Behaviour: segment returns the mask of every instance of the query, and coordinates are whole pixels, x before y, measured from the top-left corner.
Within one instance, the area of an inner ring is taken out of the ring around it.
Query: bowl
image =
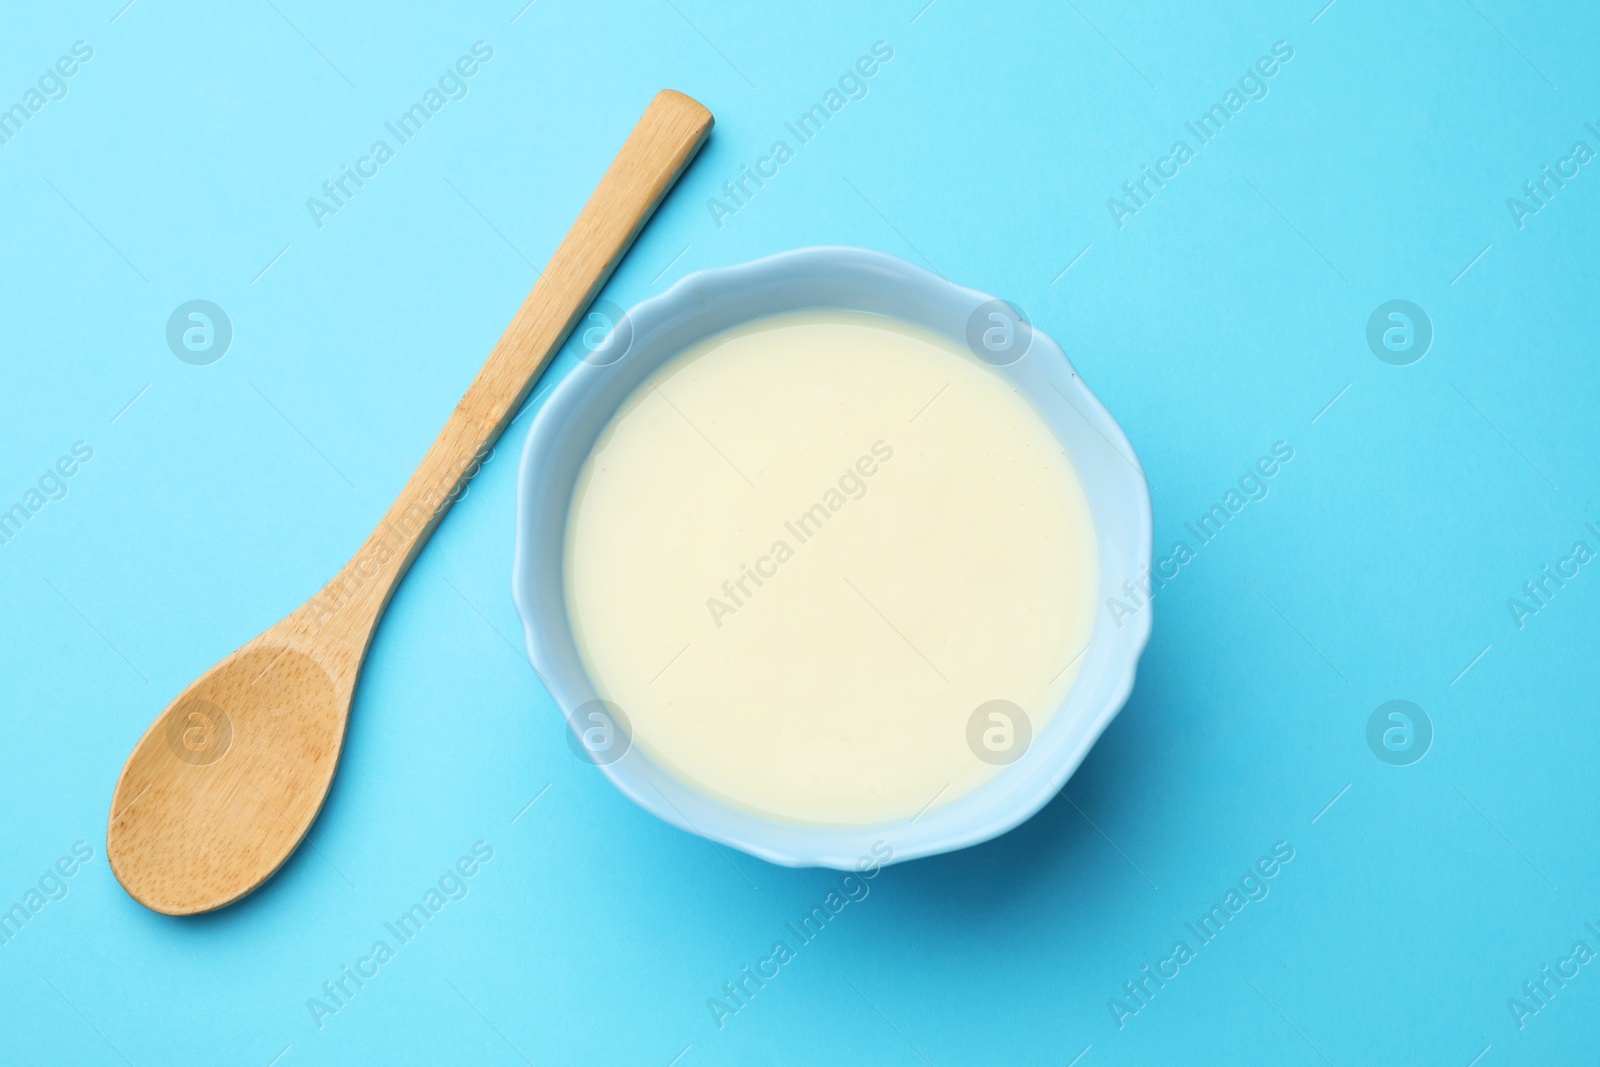
[[[847,870],[956,850],[993,838],[1029,818],[1059,791],[1126,700],[1152,625],[1148,599],[1131,614],[1099,607],[1077,679],[1052,718],[1018,759],[972,792],[904,821],[871,826],[826,826],[787,822],[728,804],[669,774],[628,740],[626,716],[599,699],[580,658],[567,611],[564,583],[564,539],[576,480],[602,431],[638,385],[666,361],[710,335],[758,318],[799,310],[833,308],[892,316],[953,340],[981,357],[1022,394],[1061,442],[1079,477],[1093,517],[1100,567],[1097,603],[1128,599],[1123,583],[1148,583],[1152,545],[1152,514],[1146,480],[1127,438],[1057,345],[1013,305],[953,283],[888,254],[850,247],[814,247],[687,275],[666,291],[625,311],[601,300],[576,327],[569,347],[580,356],[570,373],[552,389],[530,427],[518,475],[513,597],[523,623],[529,658],[568,724],[568,743],[631,800],[669,824],[777,864]]]

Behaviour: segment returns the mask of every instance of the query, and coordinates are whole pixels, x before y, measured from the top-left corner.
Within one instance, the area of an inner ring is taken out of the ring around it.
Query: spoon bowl
[[[311,655],[272,641],[271,632],[223,660],[194,683],[156,719],[124,767],[115,792],[107,842],[113,872],[129,893],[155,910],[169,914],[191,914],[227,905],[267,879],[289,856],[321,806],[336,769],[352,695],[348,680],[336,681]]]

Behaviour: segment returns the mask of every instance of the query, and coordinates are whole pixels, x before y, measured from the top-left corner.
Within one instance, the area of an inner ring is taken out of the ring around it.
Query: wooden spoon
[[[122,771],[113,797],[106,849],[116,877],[131,896],[155,911],[182,916],[216,909],[244,897],[272,875],[300,843],[323,804],[337,765],[355,686],[371,637],[393,592],[432,531],[654,210],[709,134],[714,118],[699,102],[669,89],[654,99],[399,498],[354,558],[311,601],[224,659],[182,692],[141,738]]]

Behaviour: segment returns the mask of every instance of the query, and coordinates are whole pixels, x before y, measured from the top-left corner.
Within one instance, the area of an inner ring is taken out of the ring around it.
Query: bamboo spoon
[[[135,747],[114,790],[106,847],[113,872],[130,895],[154,911],[178,916],[206,912],[239,900],[269,878],[298,846],[320,809],[337,766],[354,689],[371,637],[396,586],[448,507],[661,200],[705,140],[714,121],[710,112],[693,99],[668,89],[654,99],[399,498],[351,562],[310,601],[197,679],[160,715]]]

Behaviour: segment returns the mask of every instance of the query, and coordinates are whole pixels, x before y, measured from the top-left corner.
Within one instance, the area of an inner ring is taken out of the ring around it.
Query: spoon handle
[[[343,634],[356,667],[394,588],[467,480],[523,402],[541,372],[605,282],[655,208],[707,138],[714,120],[710,112],[691,97],[665,89],[650,104],[456,409],[377,529],[342,571],[303,608],[306,628],[313,633],[331,625]]]

